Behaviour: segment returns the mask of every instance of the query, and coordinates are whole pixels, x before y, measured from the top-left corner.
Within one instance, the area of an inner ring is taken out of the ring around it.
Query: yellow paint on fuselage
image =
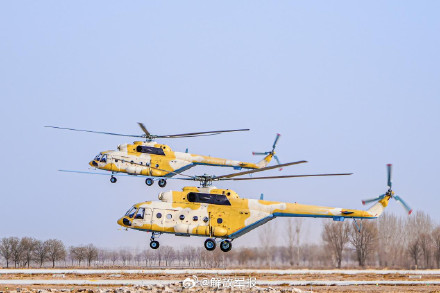
[[[136,141],[132,144],[125,144],[118,146],[118,150],[101,152],[101,157],[90,162],[89,165],[95,168],[116,173],[127,173],[132,175],[136,175],[156,177],[171,177],[197,165],[204,165],[241,168],[252,169],[256,169],[264,167],[271,161],[273,155],[269,154],[263,160],[256,164],[252,163],[231,160],[187,153],[175,152],[168,146],[154,142],[144,142]],[[138,151],[138,147],[145,147],[152,148],[154,153],[142,152]],[[105,155],[105,159],[101,158]]]
[[[186,187],[181,191],[167,191],[159,194],[160,201],[152,201],[135,204],[136,209],[142,208],[149,212],[147,216],[136,225],[126,225],[122,222],[124,217],[129,220],[135,220],[125,216],[117,221],[121,226],[146,231],[151,231],[187,235],[207,236],[225,238],[236,238],[250,231],[263,223],[276,217],[319,217],[339,219],[344,218],[354,218],[369,219],[378,217],[386,206],[390,197],[386,197],[372,207],[368,211],[328,207],[252,199],[240,198],[236,192],[227,189]],[[206,194],[216,194],[224,196],[230,204],[224,205],[212,203],[190,202],[188,195],[192,192]]]

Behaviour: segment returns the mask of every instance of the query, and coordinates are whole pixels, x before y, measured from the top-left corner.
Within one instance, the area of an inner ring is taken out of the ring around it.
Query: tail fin
[[[379,217],[383,212],[386,207],[387,207],[389,200],[391,197],[390,195],[386,195],[386,196],[373,205],[373,206],[366,211],[375,217]]]
[[[264,157],[264,159],[260,161],[256,164],[258,168],[263,168],[267,166],[271,161],[274,155],[271,153],[268,154],[268,155]]]

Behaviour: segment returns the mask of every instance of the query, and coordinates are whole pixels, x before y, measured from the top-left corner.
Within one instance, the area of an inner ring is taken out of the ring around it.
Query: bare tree
[[[46,241],[47,249],[48,249],[47,254],[48,260],[52,262],[52,267],[55,267],[55,262],[61,260],[65,259],[66,255],[66,250],[64,244],[60,240],[54,239],[50,239]]]
[[[162,249],[162,254],[163,258],[165,261],[165,266],[168,266],[173,260],[175,256],[175,253],[173,248],[169,246],[164,246],[164,247],[160,249]]]
[[[430,235],[427,233],[421,233],[419,237],[420,248],[424,261],[424,267],[425,269],[429,268],[430,264],[431,251],[432,245],[432,240],[431,235]]]
[[[19,266],[20,259],[21,261],[23,251],[23,247],[20,245],[20,241],[19,238],[15,237],[11,237],[10,240],[12,251],[12,260],[14,261],[14,265],[16,268],[18,264]]]
[[[79,266],[81,266],[81,262],[86,259],[86,247],[84,246],[75,246],[77,247],[71,246],[69,249],[69,254],[71,259],[77,261]]]
[[[85,252],[85,256],[87,260],[89,268],[90,266],[92,261],[97,259],[98,255],[98,249],[92,244],[90,244],[84,247]]]
[[[355,249],[356,255],[359,265],[359,266],[364,267],[366,263],[368,257],[376,247],[377,239],[377,230],[376,223],[367,221],[362,221],[358,232],[358,227],[355,226],[355,222],[350,230],[349,237],[351,243]]]
[[[11,260],[13,253],[13,242],[15,241],[13,237],[9,237],[7,238],[2,238],[0,244],[0,255],[5,259],[7,268],[9,268],[9,261]]]
[[[286,232],[285,236],[287,241],[287,247],[286,254],[287,258],[289,261],[290,266],[294,266],[295,250],[295,237],[296,233],[294,226],[294,220],[291,218],[287,218]]]
[[[122,261],[124,266],[128,264],[132,259],[132,253],[127,249],[122,249],[119,253],[120,258]]]
[[[113,250],[113,251],[110,252],[110,259],[112,263],[113,267],[115,264],[115,262],[119,260],[119,254],[118,252]]]
[[[44,262],[47,258],[48,249],[47,244],[47,243],[40,240],[36,240],[35,247],[33,255],[34,260],[38,263],[40,268],[43,266]]]
[[[410,243],[408,247],[408,252],[410,256],[414,262],[416,270],[418,267],[418,260],[420,256],[421,252],[420,245],[420,240],[417,238],[410,242]]]
[[[300,250],[301,232],[303,227],[304,221],[304,219],[302,218],[295,218],[293,219],[294,223],[296,236],[296,243],[297,257],[296,255],[297,262],[297,266],[299,266],[300,256]]]
[[[36,247],[37,243],[37,240],[33,238],[29,237],[24,237],[20,240],[20,244],[22,252],[22,260],[23,266],[27,266],[29,269],[31,260],[33,260]]]
[[[342,259],[344,247],[348,243],[349,239],[349,224],[346,222],[337,222],[331,221],[333,222],[325,222],[324,227],[322,234],[322,239],[331,250],[334,257],[336,261],[338,268],[341,268]]]
[[[433,241],[433,245],[434,255],[436,262],[437,268],[440,268],[440,226],[437,226],[433,231],[432,235]]]
[[[271,265],[272,263],[272,253],[274,245],[276,241],[276,237],[277,237],[275,225],[273,225],[273,222],[269,222],[262,226],[259,236],[260,243],[263,249],[263,254],[266,265]]]

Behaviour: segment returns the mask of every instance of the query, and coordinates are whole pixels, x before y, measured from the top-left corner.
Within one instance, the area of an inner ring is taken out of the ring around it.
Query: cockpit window
[[[93,159],[96,161],[100,161],[101,158],[101,154],[99,154]]]
[[[125,215],[129,217],[129,218],[133,218],[133,217],[135,214],[137,210],[137,208],[133,206],[130,210],[129,209]]]
[[[139,208],[139,209],[136,214],[135,219],[144,219],[144,217],[145,209],[143,208]]]
[[[100,162],[102,162],[106,163],[107,161],[107,156],[105,153],[105,156],[104,154],[100,160]]]

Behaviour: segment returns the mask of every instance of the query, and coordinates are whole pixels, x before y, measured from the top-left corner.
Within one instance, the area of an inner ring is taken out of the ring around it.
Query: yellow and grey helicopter
[[[275,149],[281,134],[277,134],[271,151],[265,152],[253,152],[254,155],[264,155],[263,159],[257,163],[252,163],[187,153],[189,152],[175,152],[167,145],[163,144],[159,144],[153,140],[160,138],[179,138],[215,135],[228,132],[247,131],[250,129],[223,130],[187,133],[168,135],[154,135],[150,133],[142,123],[138,123],[144,134],[140,135],[120,134],[116,133],[58,127],[56,126],[44,126],[53,128],[120,136],[141,138],[146,141],[136,141],[131,144],[123,144],[118,146],[116,150],[112,150],[100,152],[93,160],[89,162],[89,165],[94,168],[111,172],[110,183],[117,183],[116,174],[146,176],[145,183],[150,186],[157,180],[160,187],[166,187],[166,179],[198,165],[202,165],[228,167],[232,167],[238,170],[243,169],[257,169],[266,167],[273,158],[280,164],[279,160],[275,153]],[[65,172],[70,172],[103,175],[107,175],[104,173],[89,172],[81,171],[59,170]]]
[[[327,207],[281,202],[242,198],[234,190],[216,188],[212,186],[212,181],[235,180],[247,180],[323,176],[351,175],[351,173],[333,174],[291,175],[236,178],[238,176],[296,164],[306,163],[306,160],[257,169],[221,176],[189,176],[185,178],[173,178],[178,179],[200,181],[201,187],[185,187],[180,191],[173,191],[161,192],[158,197],[160,201],[151,201],[143,202],[133,205],[124,216],[116,222],[123,227],[152,233],[150,243],[151,249],[157,249],[160,243],[155,239],[163,233],[169,233],[178,236],[197,236],[208,237],[203,245],[208,250],[214,250],[219,241],[220,249],[225,252],[231,250],[233,240],[277,217],[300,217],[331,218],[336,221],[342,221],[346,218],[355,219],[373,219],[380,216],[392,197],[401,203],[410,214],[411,210],[407,204],[391,190],[391,165],[388,166],[388,192],[376,198],[363,201],[364,204],[370,202],[377,201],[372,207],[365,211],[361,210]]]

